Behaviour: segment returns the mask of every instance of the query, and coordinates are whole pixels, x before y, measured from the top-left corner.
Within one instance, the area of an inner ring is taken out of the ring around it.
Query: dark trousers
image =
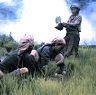
[[[67,33],[65,37],[64,38],[66,42],[66,45],[64,49],[64,54],[65,56],[69,56],[73,54],[74,51],[76,56],[78,53],[79,43],[80,39],[79,34]]]

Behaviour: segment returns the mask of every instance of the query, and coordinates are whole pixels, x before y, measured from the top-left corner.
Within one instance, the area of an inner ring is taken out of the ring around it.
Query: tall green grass
[[[80,48],[80,54],[79,58],[75,58],[74,56],[65,59],[65,64],[68,65],[69,63],[74,65],[74,71],[72,71],[71,75],[68,77],[65,76],[63,80],[53,79],[47,77],[52,75],[51,74],[55,71],[56,66],[55,66],[52,61],[48,66],[47,73],[46,71],[46,76],[48,79],[46,80],[42,77],[37,77],[31,78],[30,76],[26,78],[20,77],[5,76],[1,81],[0,79],[0,95],[96,95],[96,48]]]

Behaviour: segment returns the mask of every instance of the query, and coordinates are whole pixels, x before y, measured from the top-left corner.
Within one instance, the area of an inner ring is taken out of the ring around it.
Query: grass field
[[[48,71],[46,72],[46,76],[48,79],[46,80],[42,77],[37,77],[31,78],[30,76],[28,77],[23,79],[23,75],[20,79],[20,77],[16,77],[8,76],[4,77],[1,81],[0,79],[0,95],[96,95],[96,48],[80,48],[80,54],[79,58],[72,57],[68,58],[65,59],[65,64],[68,65],[69,63],[74,65],[74,72],[73,70],[70,76],[66,76],[61,80],[48,78],[49,74],[51,77],[51,73],[53,73],[56,67],[51,61],[48,67]]]

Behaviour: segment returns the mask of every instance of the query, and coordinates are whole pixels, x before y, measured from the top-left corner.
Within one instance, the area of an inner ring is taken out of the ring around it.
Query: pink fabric
[[[39,59],[39,55],[37,51],[36,50],[32,50],[31,53],[31,55],[33,55],[35,59],[35,60],[37,63]]]
[[[33,46],[34,44],[34,38],[30,35],[25,35],[20,39],[19,44],[19,48],[18,46],[19,53],[23,53],[29,46]]]
[[[34,38],[30,35],[26,35],[26,34],[20,39],[19,43],[30,43],[30,42],[34,44]]]
[[[64,44],[65,46],[66,43],[64,39],[56,37],[56,39],[55,37],[52,41],[52,43],[57,44]]]

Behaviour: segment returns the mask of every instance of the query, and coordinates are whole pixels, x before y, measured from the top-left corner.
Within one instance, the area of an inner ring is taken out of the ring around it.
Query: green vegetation
[[[18,77],[6,76],[2,79],[0,81],[0,95],[96,95],[96,59],[96,48],[80,48],[80,54],[79,58],[74,58],[74,56],[65,59],[65,64],[68,65],[69,63],[74,65],[74,70],[68,77],[66,76],[61,80],[49,78],[48,76],[52,76],[50,75],[53,71],[54,72],[56,66],[55,66],[52,61],[48,66],[48,71],[46,72],[46,76],[48,79],[46,80],[42,77],[37,77],[31,78],[30,76],[26,78],[24,76]]]
[[[11,51],[16,49],[18,45],[16,41],[15,41],[11,35],[11,32],[9,35],[5,35],[5,34],[0,35],[0,56],[5,56],[7,54]]]

